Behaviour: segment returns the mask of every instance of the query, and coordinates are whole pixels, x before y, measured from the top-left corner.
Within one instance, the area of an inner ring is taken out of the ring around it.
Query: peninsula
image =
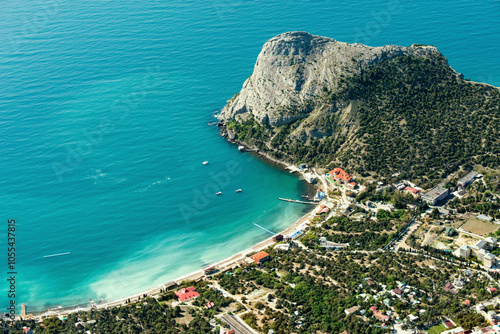
[[[181,333],[305,333],[498,333],[500,316],[499,249],[497,239],[500,229],[500,90],[490,85],[468,81],[451,67],[436,47],[423,45],[370,47],[362,44],[349,44],[303,32],[288,32],[270,39],[263,47],[252,74],[245,82],[241,91],[230,99],[219,115],[219,126],[222,137],[285,165],[319,187],[315,199],[283,199],[291,205],[316,204],[313,210],[290,228],[246,252],[155,290],[112,304],[92,305],[91,309],[31,316],[24,314],[15,321],[4,320],[0,333]]]

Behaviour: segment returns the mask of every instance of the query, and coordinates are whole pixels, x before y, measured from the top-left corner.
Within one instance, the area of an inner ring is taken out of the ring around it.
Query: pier
[[[277,234],[273,232],[255,223],[252,224],[254,225],[269,233],[273,235],[273,236]]]
[[[293,203],[307,204],[312,205],[317,205],[317,203],[315,202],[309,202],[297,200],[288,199],[282,198],[278,198],[279,200],[288,202]]]

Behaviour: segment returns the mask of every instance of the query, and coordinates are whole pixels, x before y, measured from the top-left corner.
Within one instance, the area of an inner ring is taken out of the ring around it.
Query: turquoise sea
[[[302,30],[348,42],[359,42],[374,46],[389,44],[409,45],[415,43],[436,45],[455,69],[467,78],[500,86],[500,47],[500,1],[409,1],[405,0],[375,1],[241,1],[189,1],[129,0],[117,1],[15,0],[0,3],[0,247],[5,253],[1,254],[0,307],[7,307],[7,219],[16,219],[16,303],[28,303],[28,311],[43,310],[47,307],[121,298],[189,273],[244,249],[269,235],[255,227],[252,221],[274,231],[283,229],[303,214],[304,207],[277,201],[278,196],[297,198],[309,188],[290,174],[247,153],[243,154],[219,136],[216,128],[207,125],[252,72],[254,63],[263,43],[273,36],[286,31]],[[71,255],[47,258],[43,256],[65,252]]]

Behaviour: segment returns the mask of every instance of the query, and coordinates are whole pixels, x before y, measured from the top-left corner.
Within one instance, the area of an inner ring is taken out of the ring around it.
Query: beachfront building
[[[317,215],[329,213],[328,212],[331,210],[323,204],[321,204],[316,213]]]
[[[322,189],[318,189],[314,198],[314,201],[320,201],[326,198],[326,194],[325,193]]]
[[[175,293],[179,301],[180,302],[184,302],[191,299],[195,298],[199,296],[199,293],[195,291],[197,289],[196,288],[192,286],[188,288],[184,288],[176,292]]]
[[[316,183],[317,179],[315,174],[311,172],[307,172],[303,174],[304,178],[307,182],[312,184]]]
[[[290,248],[290,244],[288,243],[281,243],[279,244],[275,245],[273,249],[277,251],[288,251]]]
[[[474,171],[471,171],[464,176],[457,182],[457,186],[460,188],[464,189],[477,177],[478,173]]]
[[[217,270],[215,266],[210,266],[212,267],[205,268],[204,267],[203,272],[205,275],[209,275],[216,272]]]
[[[251,256],[251,258],[254,262],[256,264],[260,266],[263,262],[267,261],[270,257],[269,254],[263,251],[261,251]]]
[[[430,205],[435,205],[437,204],[447,197],[449,193],[449,190],[445,188],[441,185],[437,185],[437,186],[426,192],[427,193],[422,194],[422,199],[427,203]]]

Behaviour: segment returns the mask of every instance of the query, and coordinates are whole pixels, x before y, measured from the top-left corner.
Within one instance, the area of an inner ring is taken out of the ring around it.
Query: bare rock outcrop
[[[402,55],[409,55],[426,58],[443,57],[438,51],[436,47],[413,45],[409,47],[390,45],[379,47],[372,47],[357,43],[351,44],[337,41],[331,38],[312,35],[306,32],[287,32],[274,37],[265,43],[257,59],[252,75],[244,82],[242,90],[227,102],[218,119],[224,122],[235,119],[240,121],[252,114],[259,123],[277,126],[290,123],[302,118],[309,116],[314,109],[314,99],[326,92],[337,92],[341,86],[343,79],[349,77],[360,74],[365,70],[374,66],[384,59]]]

